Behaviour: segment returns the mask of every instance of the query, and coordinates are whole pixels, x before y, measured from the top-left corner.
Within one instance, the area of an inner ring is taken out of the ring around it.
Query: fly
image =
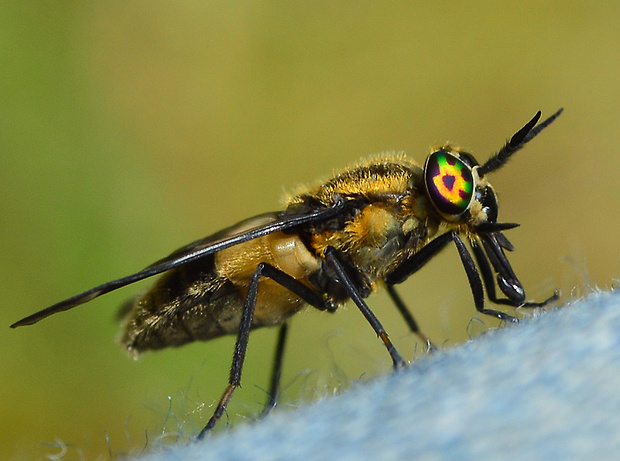
[[[525,293],[505,254],[514,248],[503,233],[519,224],[498,222],[498,202],[486,175],[502,167],[508,159],[554,121],[562,113],[561,109],[539,124],[540,111],[496,153],[481,166],[470,153],[450,145],[441,145],[434,149],[422,168],[402,154],[377,156],[345,170],[324,183],[303,189],[289,199],[284,210],[261,214],[183,247],[137,273],[94,287],[16,322],[11,327],[31,325],[53,314],[71,309],[111,291],[158,274],[163,274],[149,290],[126,303],[120,310],[125,319],[121,344],[132,354],[235,334],[237,338],[228,384],[211,418],[197,437],[202,438],[219,421],[240,382],[250,331],[263,326],[281,326],[266,411],[275,405],[289,318],[307,305],[332,313],[350,299],[358,307],[386,348],[396,369],[407,364],[391,342],[384,327],[364,300],[379,287],[384,286],[411,330],[427,341],[395,288],[451,243],[455,245],[465,271],[477,311],[508,322],[517,322],[514,316],[485,306],[485,291],[491,303],[516,307],[539,307],[557,299],[558,292],[542,302],[527,302]],[[496,286],[504,296],[498,298]]]

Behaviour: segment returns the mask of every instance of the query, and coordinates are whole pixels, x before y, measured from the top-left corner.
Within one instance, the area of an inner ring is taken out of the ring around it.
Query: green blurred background
[[[541,108],[545,117],[563,105],[565,114],[491,179],[501,199],[500,219],[523,224],[508,234],[516,249],[510,260],[531,298],[542,299],[561,287],[564,300],[610,286],[620,272],[620,243],[617,234],[620,206],[620,157],[616,148],[620,108],[620,4],[611,2],[345,2],[194,1],[190,2],[56,2],[4,1],[0,6],[0,166],[2,330],[0,459],[31,459],[68,450],[63,460],[141,452],[147,431],[151,447],[161,435],[194,434],[209,416],[226,383],[235,338],[224,338],[129,360],[115,342],[117,306],[141,287],[130,287],[32,327],[10,330],[8,325],[26,315],[94,285],[136,271],[178,247],[246,217],[280,207],[285,190],[326,175],[368,154],[403,149],[422,163],[432,144],[449,140],[467,147],[484,160]],[[331,394],[335,387],[390,371],[388,356],[356,308],[350,307],[334,315],[307,310],[294,318],[284,372],[284,409]],[[497,324],[490,320],[477,321],[464,271],[451,247],[401,288],[425,332],[437,343],[450,346]],[[228,409],[233,426],[258,413],[265,398],[275,330],[256,331],[250,342],[242,387]],[[421,349],[383,293],[370,302],[401,352],[409,358]]]

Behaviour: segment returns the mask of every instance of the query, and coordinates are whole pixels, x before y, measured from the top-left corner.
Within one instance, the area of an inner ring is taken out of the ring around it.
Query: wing
[[[12,324],[11,328],[35,324],[41,320],[59,312],[65,311],[90,301],[102,295],[128,285],[200,259],[232,246],[258,238],[274,232],[292,229],[305,224],[324,220],[335,216],[342,212],[352,201],[342,200],[337,202],[331,207],[300,214],[280,214],[278,220],[235,235],[218,238],[221,234],[226,234],[226,230],[187,245],[140,271],[131,275],[114,280],[92,288],[24,318]]]

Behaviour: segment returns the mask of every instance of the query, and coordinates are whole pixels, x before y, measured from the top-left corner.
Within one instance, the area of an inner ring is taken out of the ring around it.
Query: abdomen
[[[128,308],[125,330],[120,342],[132,353],[138,353],[145,350],[179,346],[195,340],[207,340],[224,335],[237,333],[247,290],[252,274],[259,263],[265,262],[283,271],[307,285],[306,276],[318,268],[320,261],[307,250],[297,235],[276,232],[260,238],[239,244],[167,272],[147,291],[132,301]],[[296,295],[270,279],[264,278],[260,281],[254,315],[253,328],[279,324],[304,306],[304,301]],[[278,216],[274,213],[269,213],[245,221],[213,236],[213,240],[242,233],[254,227],[276,221]],[[209,242],[208,237],[199,244]]]

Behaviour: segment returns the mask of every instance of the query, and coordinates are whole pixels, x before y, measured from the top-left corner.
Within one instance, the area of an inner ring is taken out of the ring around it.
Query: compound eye
[[[436,151],[428,156],[425,166],[425,182],[429,197],[439,212],[448,217],[457,218],[467,211],[472,201],[474,188],[474,182],[470,167],[457,157],[445,151]]]

